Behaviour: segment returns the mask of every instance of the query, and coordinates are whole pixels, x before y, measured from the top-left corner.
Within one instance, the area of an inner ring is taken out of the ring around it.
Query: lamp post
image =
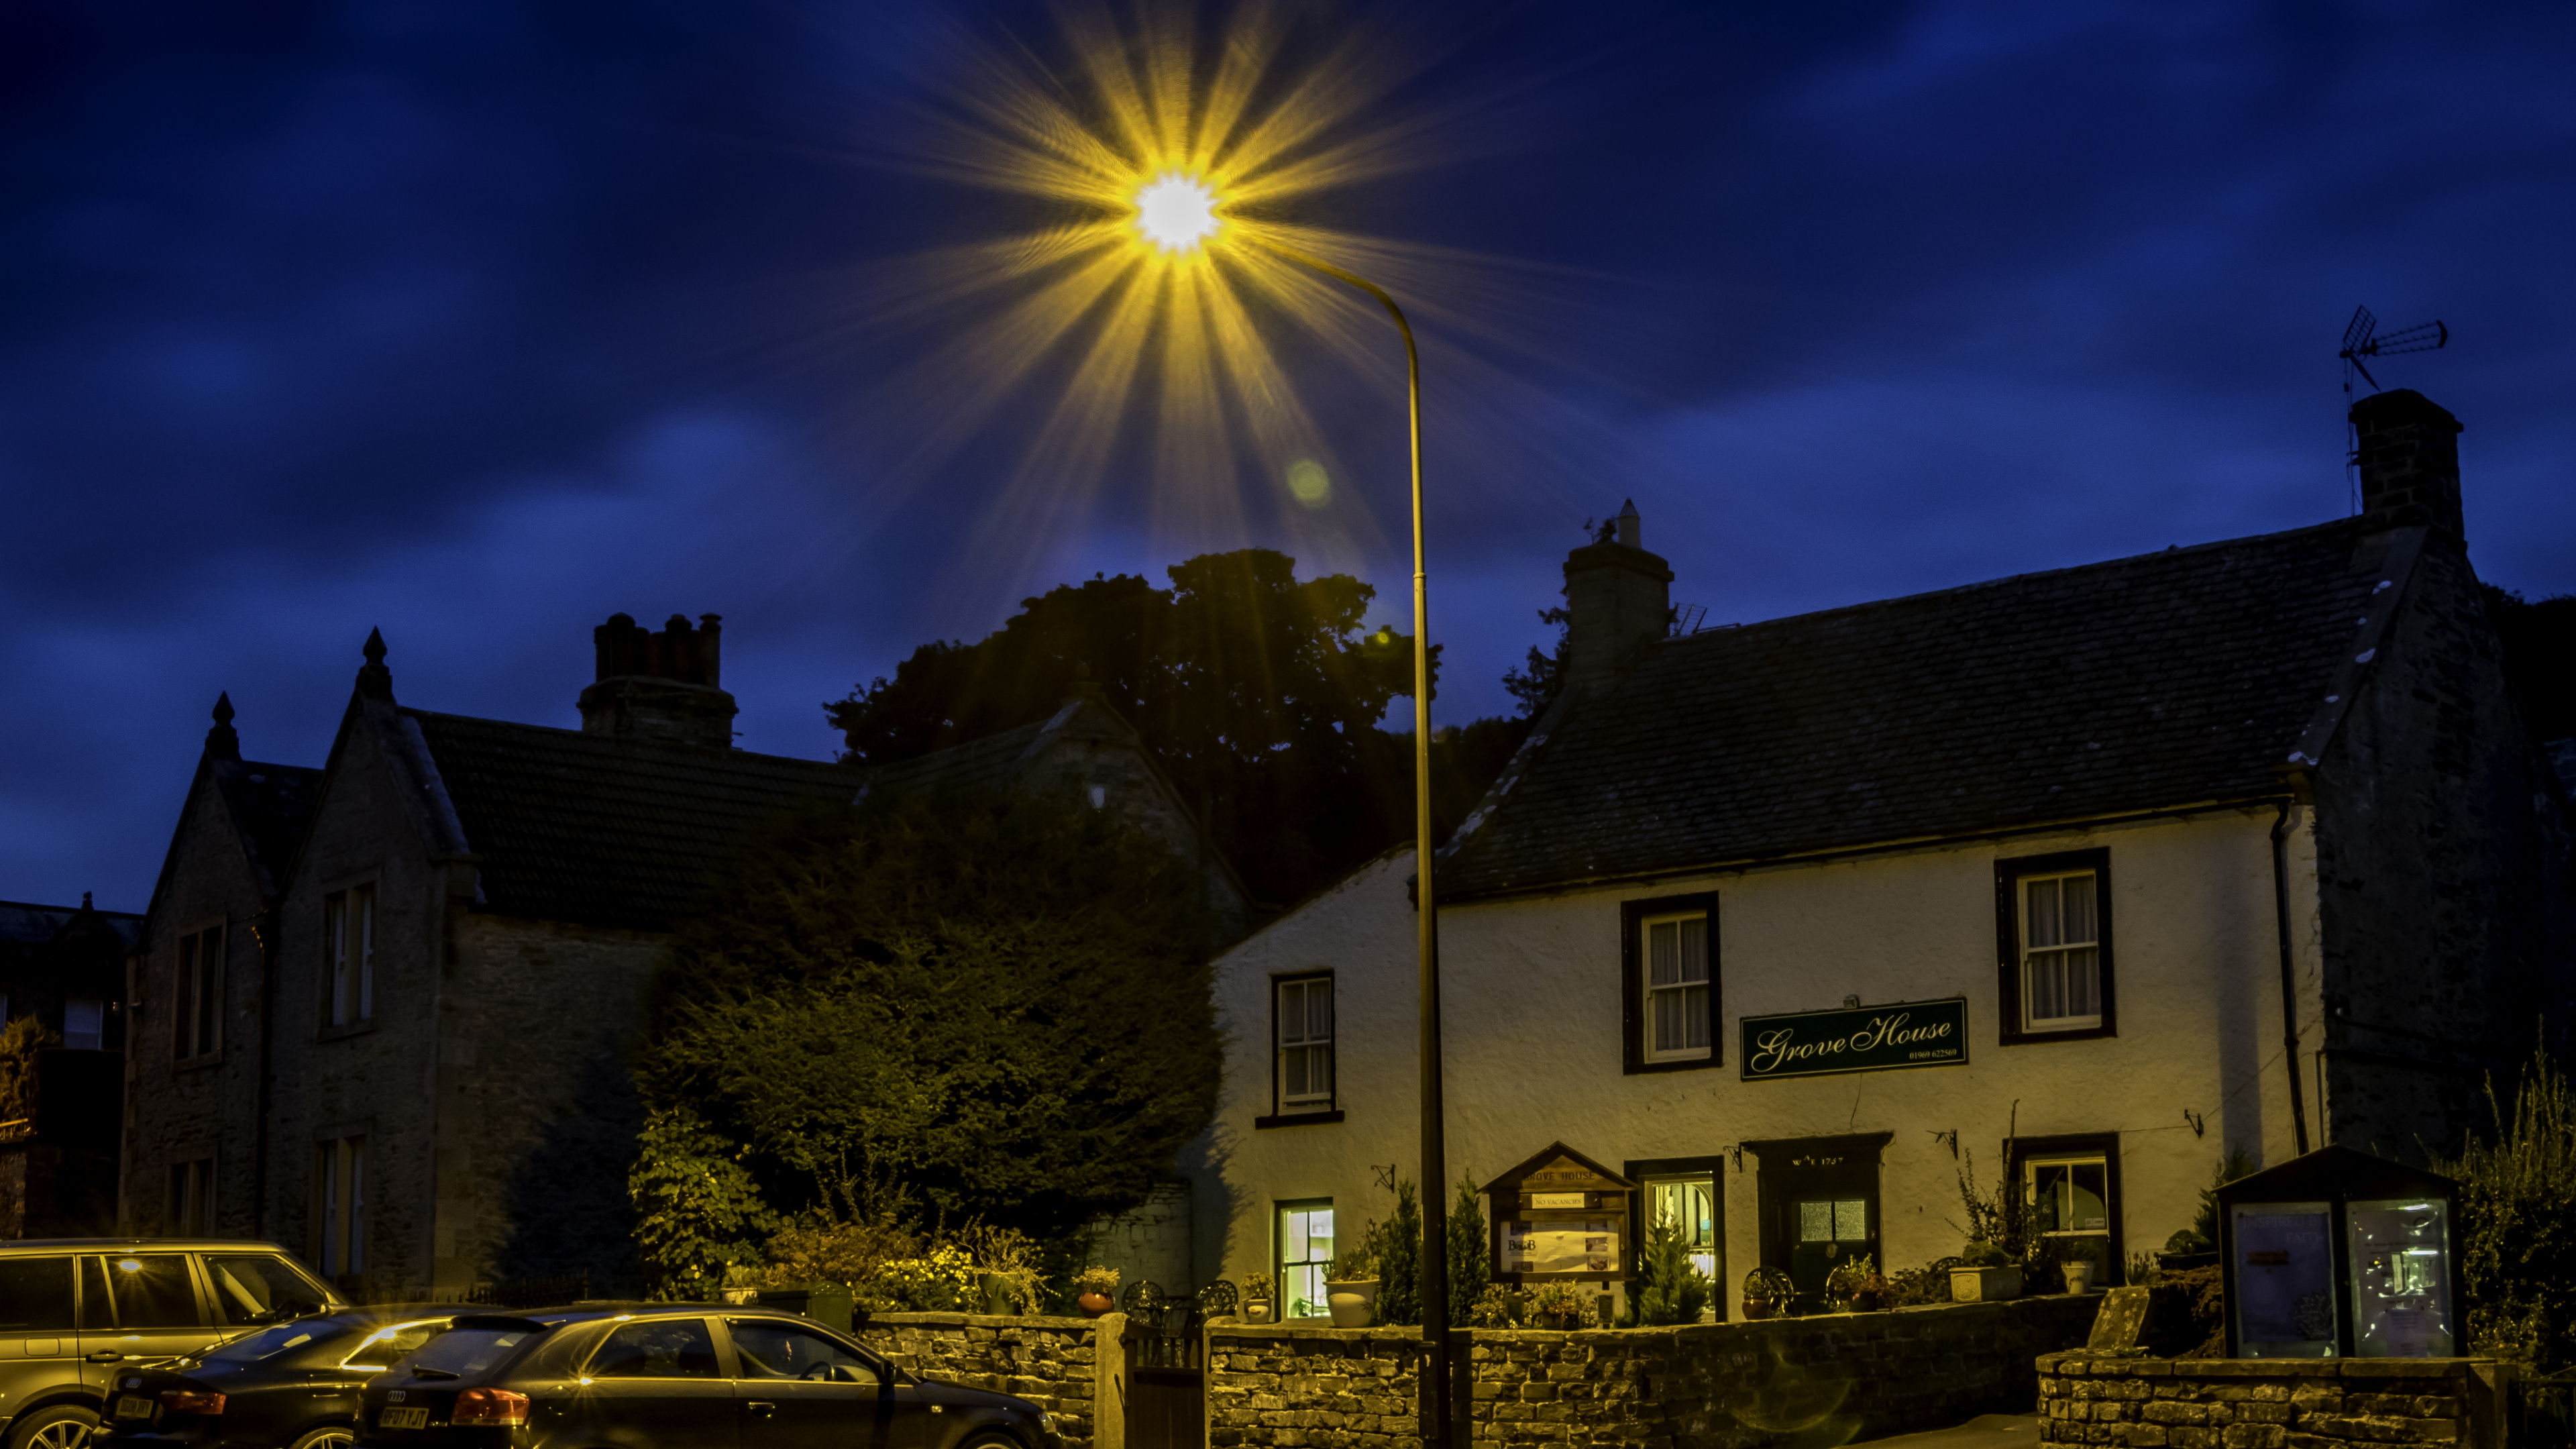
[[[1361,276],[1249,230],[1244,238],[1277,256],[1368,294],[1384,308],[1400,332],[1406,352],[1409,421],[1412,566],[1414,732],[1421,1177],[1423,1236],[1419,1275],[1425,1344],[1421,1389],[1421,1436],[1425,1449],[1443,1449],[1449,1441],[1447,1232],[1444,1122],[1430,785],[1430,678],[1422,468],[1422,420],[1418,352],[1410,324],[1388,292]],[[1186,176],[1168,173],[1136,191],[1137,226],[1146,239],[1167,252],[1194,251],[1220,228],[1216,199],[1206,187]]]

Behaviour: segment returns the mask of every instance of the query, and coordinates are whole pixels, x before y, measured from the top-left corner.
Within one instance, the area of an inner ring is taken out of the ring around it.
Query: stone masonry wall
[[[1620,1446],[1624,1449],[1742,1449],[1798,1438],[1827,1442],[1944,1425],[1985,1412],[2028,1410],[2038,1397],[2036,1354],[2083,1341],[2100,1299],[2052,1296],[1997,1303],[1674,1328],[1577,1331],[1461,1331],[1453,1380],[1471,1440],[1487,1446]],[[1207,1404],[1210,1449],[1409,1449],[1420,1442],[1415,1406],[1422,1345],[1415,1328],[1343,1329],[1225,1324],[1210,1328]]]
[[[1122,1425],[1113,1427],[1104,1443],[1094,1420],[1102,1368],[1096,1346],[1102,1340],[1119,1343],[1125,1315],[1111,1314],[1099,1319],[971,1315],[959,1313],[873,1313],[854,1328],[861,1341],[916,1376],[1028,1398],[1052,1414],[1068,1449],[1114,1449],[1123,1442]]]
[[[2121,1449],[2343,1449],[2353,1446],[2495,1444],[2491,1364],[2461,1359],[2189,1360],[2093,1355],[2080,1352],[2044,1355],[2039,1362],[2043,1444],[2117,1446]]]

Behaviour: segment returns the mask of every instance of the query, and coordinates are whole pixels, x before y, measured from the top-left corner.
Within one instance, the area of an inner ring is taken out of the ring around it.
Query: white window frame
[[[1278,977],[1272,981],[1272,1006],[1274,1022],[1274,1091],[1277,1112],[1282,1115],[1331,1111],[1337,1105],[1337,1039],[1333,973],[1325,972]],[[1291,1094],[1291,1062],[1301,1058],[1307,1069],[1307,1091]],[[1313,993],[1320,987],[1323,1007],[1320,1034],[1316,1030]],[[1314,1084],[1320,1062],[1322,1083],[1319,1091]],[[1290,999],[1293,991],[1297,1004],[1292,1013]]]
[[[107,1003],[103,997],[83,995],[64,999],[62,1042],[66,1049],[97,1051],[105,1048],[107,1027]],[[89,1029],[84,1032],[75,1030],[75,1012],[84,1012],[88,1019]]]
[[[322,1024],[325,1029],[362,1026],[372,1023],[375,989],[376,887],[371,883],[352,886],[324,897]]]
[[[1274,1262],[1276,1302],[1274,1312],[1279,1321],[1312,1320],[1328,1317],[1329,1306],[1318,1297],[1304,1300],[1314,1312],[1299,1314],[1294,1311],[1298,1299],[1293,1290],[1302,1281],[1309,1281],[1319,1289],[1326,1278],[1321,1269],[1333,1260],[1331,1252],[1319,1257],[1313,1255],[1311,1233],[1307,1257],[1291,1261],[1289,1255],[1288,1216],[1321,1213],[1327,1217],[1325,1242],[1339,1245],[1331,1230],[1338,1227],[1332,1198],[1276,1201],[1273,1206]]]
[[[2021,1032],[2038,1033],[2098,1030],[2104,1024],[2101,1009],[2104,993],[2102,962],[2104,945],[2100,899],[2100,872],[2090,867],[2040,871],[2013,876],[2013,891],[2016,910]],[[2085,942],[2057,941],[2035,946],[2030,904],[2032,886],[2058,881],[2062,900],[2065,881],[2083,881],[2092,921],[2092,934]],[[2042,1017],[2036,1014],[2038,957],[2062,957],[2078,950],[2091,951],[2091,997],[2093,1009],[2089,1014]]]
[[[1717,1050],[1714,1012],[1715,962],[1711,944],[1710,913],[1704,909],[1643,915],[1637,920],[1638,940],[1640,1061],[1650,1063],[1708,1060]],[[1687,923],[1697,923],[1700,928],[1699,976],[1695,981],[1677,974],[1676,982],[1659,985],[1655,980],[1655,929],[1660,926],[1674,927],[1677,956]],[[1698,1046],[1659,1047],[1659,1003],[1669,996],[1681,999],[1687,1028],[1688,1005],[1693,991],[1697,993],[1702,1041]]]

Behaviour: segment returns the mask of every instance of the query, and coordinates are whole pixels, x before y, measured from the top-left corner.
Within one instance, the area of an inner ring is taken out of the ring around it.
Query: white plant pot
[[[1369,1326],[1373,1318],[1373,1306],[1380,1280],[1351,1280],[1327,1282],[1327,1301],[1333,1325],[1338,1328],[1363,1328]]]
[[[2067,1292],[2071,1295],[2082,1295],[2090,1292],[2093,1286],[2091,1280],[2095,1265],[2088,1260],[2076,1259],[2062,1263],[2061,1267],[2066,1283]]]
[[[1996,1268],[1957,1268],[1950,1271],[1954,1302],[1979,1302],[2007,1300],[2020,1296],[2022,1289],[2022,1275],[2019,1266]]]
[[[1269,1301],[1256,1299],[1245,1302],[1243,1317],[1246,1322],[1256,1324],[1268,1324],[1271,1320],[1271,1305]]]

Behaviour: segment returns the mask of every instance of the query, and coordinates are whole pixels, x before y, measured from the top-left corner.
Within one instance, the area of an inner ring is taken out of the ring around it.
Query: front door
[[[1879,1161],[1886,1133],[1746,1144],[1758,1154],[1763,1266],[1787,1273],[1795,1292],[1789,1311],[1802,1314],[1830,1311],[1828,1280],[1835,1269],[1867,1257],[1878,1272],[1886,1267],[1878,1261],[1880,1232]]]

